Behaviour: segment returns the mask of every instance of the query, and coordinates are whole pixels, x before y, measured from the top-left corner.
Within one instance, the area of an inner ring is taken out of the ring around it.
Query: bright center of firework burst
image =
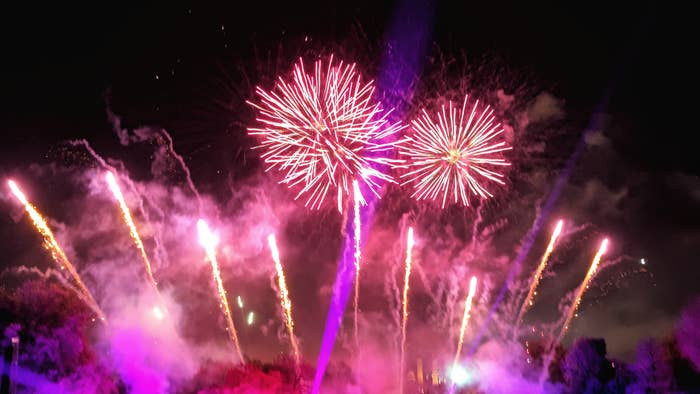
[[[456,164],[461,159],[461,155],[459,151],[456,149],[450,149],[447,154],[447,159],[450,164]]]
[[[338,193],[338,200],[342,202],[342,195],[349,195],[352,182],[356,180],[366,183],[367,189],[379,197],[377,191],[382,182],[394,182],[393,177],[381,171],[382,166],[393,166],[401,161],[387,158],[385,152],[392,150],[395,144],[390,137],[403,128],[400,123],[391,123],[387,118],[391,111],[384,111],[380,104],[372,99],[374,88],[373,82],[363,83],[355,65],[335,62],[332,55],[326,66],[322,60],[315,61],[313,73],[306,73],[302,59],[295,65],[291,80],[279,79],[273,90],[267,91],[257,87],[259,102],[248,102],[258,110],[258,127],[249,129],[249,134],[261,137],[260,147],[266,151],[262,154],[268,170],[275,169],[283,173],[281,183],[300,188],[296,198],[306,196],[305,205],[313,209],[319,208],[328,195]]]

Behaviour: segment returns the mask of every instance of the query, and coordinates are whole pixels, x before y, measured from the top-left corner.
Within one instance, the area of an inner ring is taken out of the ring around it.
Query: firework
[[[292,305],[289,296],[288,290],[282,265],[281,266],[279,251],[276,242],[275,234],[270,234],[268,237],[268,243],[275,266],[278,278],[278,284],[280,292],[280,300],[284,313],[284,319],[288,332],[295,359],[298,363],[300,359],[300,354],[294,333],[294,324],[291,311]]]
[[[421,115],[411,122],[411,132],[406,142],[398,144],[400,153],[406,160],[407,172],[401,176],[403,180],[402,184],[412,184],[414,188],[412,197],[418,199],[442,200],[442,208],[451,199],[455,204],[461,201],[464,206],[469,205],[469,194],[483,198],[493,197],[483,184],[485,180],[504,185],[503,176],[497,169],[510,164],[502,158],[502,152],[510,149],[502,139],[503,129],[500,124],[494,124],[495,118],[491,107],[479,107],[478,99],[469,111],[467,106],[469,96],[465,96],[461,110],[454,107],[450,101],[447,111],[443,105],[435,121],[424,108]]]
[[[218,243],[218,238],[210,230],[205,220],[199,219],[197,223],[200,243],[203,247],[210,262],[212,267],[212,271],[217,287],[221,307],[225,316],[227,324],[227,329],[241,363],[245,362],[240,346],[236,330],[232,318],[231,313],[227,299],[227,294],[225,289],[224,289],[216,256],[216,247]]]
[[[536,290],[549,257],[553,251],[557,240],[561,232],[563,225],[563,220],[559,220],[552,234],[545,252],[542,257],[535,273],[533,277],[529,291],[521,307],[516,322],[516,326],[521,321],[527,311],[533,305],[533,299],[536,294]]]
[[[403,393],[404,364],[406,341],[406,327],[408,316],[408,303],[409,281],[412,263],[412,249],[414,244],[414,240],[413,236],[414,232],[412,227],[408,227],[407,244],[405,264],[405,272],[403,292],[402,317],[402,330],[401,343],[400,366],[400,388],[399,392]]]
[[[583,295],[588,288],[590,282],[594,276],[601,259],[607,250],[608,240],[606,237],[602,242],[582,282],[577,291],[574,299],[570,307],[565,321],[556,343],[560,343],[566,334],[573,318],[574,317],[579,306]]]
[[[161,302],[161,305],[166,306],[158,289],[156,280],[154,278],[152,271],[151,264],[136,226],[120,188],[112,172],[107,172],[105,177],[110,189],[118,203],[121,211],[123,220],[129,229],[131,237],[140,254],[146,269],[147,279]]]
[[[156,306],[155,305],[152,309],[152,314],[154,318],[158,320],[162,320],[165,318],[165,314],[163,312],[160,307]]]
[[[8,185],[15,197],[21,202],[32,221],[36,229],[42,236],[44,240],[44,246],[50,253],[53,260],[58,264],[60,269],[68,271],[80,290],[80,296],[88,306],[94,310],[102,321],[106,321],[105,317],[92,295],[81,279],[77,271],[66,255],[61,247],[56,240],[45,219],[28,200],[13,180],[9,180]]]
[[[248,325],[252,325],[254,323],[254,319],[255,315],[253,311],[250,311],[247,316],[247,318],[246,320]]]
[[[262,155],[268,170],[276,169],[283,173],[281,183],[291,187],[300,186],[296,199],[306,194],[305,206],[315,209],[320,207],[330,191],[337,191],[338,207],[342,212],[343,195],[349,195],[352,180],[358,179],[367,185],[368,189],[378,197],[378,190],[380,182],[394,182],[392,177],[374,167],[398,164],[397,160],[387,158],[382,152],[393,150],[392,136],[403,128],[399,123],[392,123],[387,119],[391,111],[384,111],[379,103],[372,100],[375,87],[372,81],[363,83],[355,65],[335,62],[332,55],[325,66],[322,60],[315,61],[313,73],[306,73],[302,59],[295,65],[290,82],[280,76],[272,92],[257,87],[258,103],[248,102],[258,110],[258,127],[248,129],[250,134],[261,138],[260,148],[266,150]]]
[[[470,312],[472,307],[473,299],[476,289],[477,282],[477,278],[473,276],[470,281],[469,292],[465,303],[465,307],[462,321],[460,329],[460,332],[457,349],[455,356],[453,365],[457,365],[459,359],[461,355],[462,348],[467,325],[470,317]]]
[[[355,271],[354,294],[354,337],[357,345],[359,346],[359,322],[358,318],[359,300],[359,285],[361,254],[361,246],[360,242],[361,230],[361,222],[360,213],[361,195],[358,183],[355,179],[353,182],[354,206],[354,261]]]

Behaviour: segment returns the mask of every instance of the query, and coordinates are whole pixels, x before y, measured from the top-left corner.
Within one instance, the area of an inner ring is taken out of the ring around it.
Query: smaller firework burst
[[[487,182],[504,184],[503,175],[498,169],[511,165],[502,156],[503,152],[510,149],[503,140],[504,130],[500,123],[496,123],[493,111],[489,106],[480,106],[478,100],[468,109],[468,96],[465,96],[461,109],[455,108],[451,102],[433,117],[424,109],[417,119],[412,120],[409,135],[406,141],[399,144],[399,150],[408,171],[401,176],[403,180],[402,184],[410,184],[414,186],[413,198],[421,199],[441,200],[443,209],[448,201],[468,206],[470,195],[485,199],[493,196],[486,187]]]

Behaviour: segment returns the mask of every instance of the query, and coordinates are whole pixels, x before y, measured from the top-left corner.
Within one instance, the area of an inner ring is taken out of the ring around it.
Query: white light
[[[164,314],[162,310],[157,306],[154,306],[152,309],[153,316],[158,320],[163,320],[164,318]]]
[[[250,311],[247,317],[247,323],[248,325],[252,325],[254,322],[254,312]]]
[[[469,383],[472,379],[469,372],[465,368],[458,364],[455,364],[449,371],[450,380],[457,386],[463,386]]]
[[[641,258],[640,261],[641,264],[644,265],[646,264],[646,262],[644,258]]]
[[[243,301],[241,297],[239,296],[237,296],[237,303],[239,307],[239,308],[243,308]]]

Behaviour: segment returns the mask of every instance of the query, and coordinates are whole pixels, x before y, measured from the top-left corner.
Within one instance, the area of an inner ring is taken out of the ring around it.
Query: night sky
[[[694,112],[682,109],[687,104],[684,59],[692,47],[677,51],[686,37],[677,24],[667,24],[667,12],[657,3],[630,1],[611,5],[604,1],[563,4],[552,2],[416,2],[416,8],[429,11],[423,70],[428,75],[438,53],[457,62],[465,60],[485,65],[484,73],[526,85],[529,101],[544,91],[554,100],[559,113],[557,121],[533,137],[548,146],[518,167],[543,166],[542,174],[532,169],[521,180],[511,173],[513,189],[500,192],[494,211],[510,204],[534,178],[546,184],[555,178],[593,118],[600,127],[589,134],[584,151],[553,214],[566,215],[585,230],[554,261],[561,273],[542,292],[543,302],[534,309],[532,318],[554,319],[559,298],[578,283],[600,234],[610,236],[618,263],[600,281],[616,284],[596,292],[584,306],[574,334],[606,338],[611,354],[629,358],[640,338],[669,335],[682,308],[698,293],[700,242],[700,163],[695,142]],[[84,163],[67,153],[65,141],[84,137],[102,156],[123,159],[131,176],[138,180],[148,179],[151,147],[146,145],[121,146],[106,113],[108,108],[122,119],[122,127],[155,126],[169,130],[178,152],[184,156],[199,190],[224,205],[229,187],[259,174],[261,165],[244,130],[254,114],[244,101],[251,98],[251,87],[269,81],[276,65],[287,71],[298,56],[324,48],[330,51],[349,46],[345,54],[357,53],[358,62],[380,52],[389,28],[396,20],[400,2],[288,2],[251,1],[213,5],[165,3],[151,6],[124,6],[118,2],[85,6],[58,4],[49,6],[17,5],[2,8],[2,39],[0,177],[13,176],[21,180],[45,214],[70,224],[59,198],[73,194],[58,178],[42,184],[29,175],[29,167]],[[28,255],[49,265],[26,220],[18,225],[16,207],[2,200],[0,220],[0,267],[8,269],[28,260]],[[329,286],[333,276],[332,256],[339,247],[337,238],[327,251],[301,252],[303,229],[285,232],[290,254],[324,262],[323,276],[308,279],[315,268],[290,268],[290,287],[299,289],[297,305],[312,301],[317,287]],[[327,301],[314,313],[300,311],[298,326],[309,353],[316,354],[327,306]],[[533,217],[508,218],[517,230],[494,241],[512,245],[503,254],[512,258]],[[331,213],[304,216],[302,205],[292,222],[308,224],[316,220],[339,227]],[[527,260],[528,268],[536,261],[545,241],[546,233],[538,238]],[[503,211],[533,207],[530,201]],[[504,76],[488,67],[505,66]],[[639,272],[641,257],[646,260],[645,272]],[[311,239],[322,230],[307,231]],[[367,291],[378,298],[382,291]],[[267,287],[264,279],[256,286]]]

